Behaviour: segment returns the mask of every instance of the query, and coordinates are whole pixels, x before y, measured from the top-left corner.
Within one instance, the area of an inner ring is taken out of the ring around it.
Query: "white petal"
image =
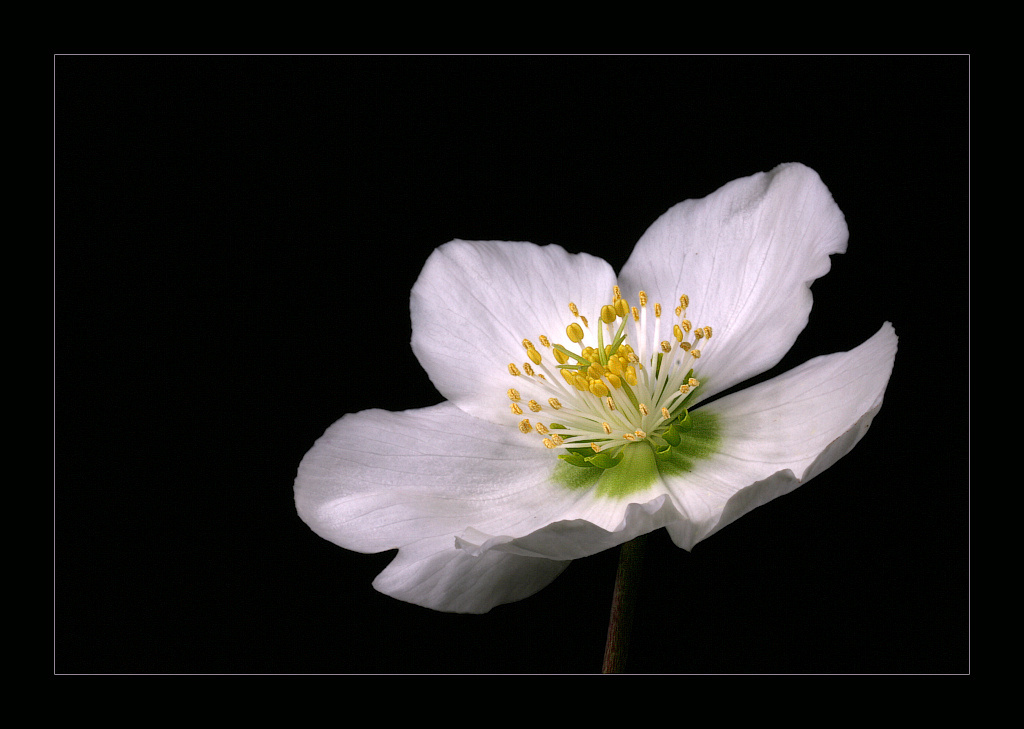
[[[898,338],[888,322],[872,338],[850,352],[818,357],[780,376],[702,406],[701,411],[717,414],[721,429],[721,442],[714,455],[695,461],[691,472],[673,476],[663,475],[685,519],[667,526],[675,544],[687,549],[749,511],[807,482],[849,452],[864,434],[880,408],[893,365]]]
[[[610,299],[615,277],[612,268],[603,260],[587,254],[571,254],[556,245],[542,246],[518,242],[481,242],[453,241],[433,251],[411,292],[412,347],[420,362],[441,394],[471,415],[502,424],[511,424],[505,391],[517,383],[507,372],[510,362],[520,366],[528,359],[521,340],[528,339],[555,365],[538,341],[539,334],[569,345],[564,328],[574,320],[567,305],[574,301],[582,313],[600,310],[600,305]]]
[[[666,212],[642,236],[619,277],[624,294],[635,299],[637,290],[645,288],[651,301],[658,301],[672,311],[682,293],[690,297],[687,317],[696,326],[712,326],[714,338],[704,346],[698,375],[703,384],[700,398],[707,398],[778,364],[806,325],[812,302],[810,284],[830,270],[829,254],[845,252],[848,235],[845,219],[816,172],[800,164],[789,164],[729,183],[704,199],[683,201]]]

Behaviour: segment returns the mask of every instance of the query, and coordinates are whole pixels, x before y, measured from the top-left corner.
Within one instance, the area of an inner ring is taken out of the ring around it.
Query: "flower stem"
[[[620,549],[604,656],[602,673],[625,673],[629,637],[639,585],[646,535],[641,535],[621,545]]]

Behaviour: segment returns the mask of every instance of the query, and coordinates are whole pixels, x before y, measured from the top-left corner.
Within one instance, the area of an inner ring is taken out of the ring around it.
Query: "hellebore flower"
[[[860,440],[880,408],[895,357],[897,337],[890,323],[852,351],[817,357],[778,377],[708,402],[713,396],[769,369],[780,361],[806,325],[812,304],[810,284],[830,269],[830,255],[845,252],[849,232],[843,215],[815,171],[797,163],[727,183],[707,198],[682,202],[668,210],[643,234],[618,277],[603,259],[531,243],[453,241],[433,251],[411,293],[412,349],[446,402],[406,412],[369,410],[344,416],[327,430],[300,463],[294,489],[298,514],[318,535],[344,548],[367,553],[398,548],[397,556],[373,582],[375,589],[399,599],[442,611],[478,613],[531,595],[551,582],[571,562],[664,527],[676,545],[687,550],[754,508],[791,491],[832,465]]]

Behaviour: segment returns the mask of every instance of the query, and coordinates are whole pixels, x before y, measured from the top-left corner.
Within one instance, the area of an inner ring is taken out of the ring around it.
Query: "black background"
[[[409,348],[408,293],[430,251],[452,238],[525,240],[596,253],[619,269],[645,228],[672,204],[782,162],[800,161],[819,171],[849,221],[850,248],[813,287],[816,302],[807,328],[776,373],[816,355],[853,348],[891,319],[901,340],[884,407],[858,448],[810,484],[749,514],[688,553],[674,547],[663,532],[652,535],[630,658],[632,671],[646,673],[967,673],[970,665],[969,398],[969,56],[551,56],[59,55],[55,57],[55,272],[54,671],[59,674],[594,673],[601,662],[616,555],[613,550],[579,561],[536,596],[477,617],[437,613],[380,596],[369,584],[392,556],[349,553],[315,536],[295,515],[291,487],[299,460],[325,428],[345,413],[372,407],[403,411],[441,401]]]

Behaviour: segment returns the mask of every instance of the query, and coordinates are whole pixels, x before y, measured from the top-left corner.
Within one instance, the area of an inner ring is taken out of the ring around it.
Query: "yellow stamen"
[[[656,318],[661,316],[662,308],[660,303],[655,303],[655,314]]]
[[[520,394],[515,388],[511,388],[507,390],[507,395],[511,401],[516,402],[520,400]]]
[[[600,319],[606,324],[610,324],[615,321],[617,315],[614,307],[610,305],[604,305],[601,309]]]
[[[589,389],[591,393],[598,397],[606,397],[609,395],[609,391],[606,385],[600,379],[592,379],[589,384]]]
[[[547,435],[549,432],[547,428],[543,423],[537,422],[535,425],[535,429],[539,434],[543,435]]]
[[[666,420],[670,418],[670,413],[667,407],[662,407],[661,410],[662,417]]]
[[[551,347],[550,341],[546,336],[542,334],[543,335],[539,335],[539,340],[544,347],[549,348]]]
[[[609,395],[605,400],[606,407],[611,411],[617,410],[616,409],[613,399]]]
[[[641,413],[643,416],[647,416],[649,413],[649,411],[647,407],[644,403],[639,403],[638,408]]]
[[[523,363],[523,371],[529,376],[533,376],[535,373],[530,363]]]
[[[602,422],[602,427],[605,433],[607,434],[611,434],[612,430],[610,426],[607,422]]]
[[[592,442],[591,441],[590,446],[595,452],[600,452],[600,447],[596,442]]]
[[[546,438],[542,441],[546,448],[551,449],[555,448],[556,446],[555,442],[551,438]]]
[[[683,332],[679,325],[677,324],[673,326],[673,334],[677,341],[677,342],[681,342],[683,338]]]
[[[571,302],[569,304],[569,308],[574,317],[578,317],[579,315],[578,309],[575,303]]]
[[[513,402],[510,406],[511,412],[516,415],[522,415],[523,411],[517,403]]]
[[[583,330],[578,323],[574,322],[567,326],[566,331],[567,336],[572,342],[577,343],[581,341],[584,335]]]
[[[532,429],[529,419],[524,419],[520,421],[518,426],[520,431],[525,434],[530,433]]]
[[[616,312],[619,317],[624,318],[630,313],[630,308],[628,302],[624,299],[620,299],[616,301],[614,306]]]
[[[639,293],[639,300],[640,306],[645,307],[647,302],[647,296],[645,291],[641,290]]]
[[[540,364],[542,360],[540,353],[536,349],[531,347],[527,352],[529,359],[535,364]]]
[[[534,412],[538,412],[542,409],[539,403],[535,400],[529,400],[528,405],[529,409]]]
[[[518,369],[515,364],[510,363],[508,366],[509,373],[513,376],[520,376],[520,373]]]
[[[557,398],[551,397],[548,401],[551,407],[556,410],[560,409],[562,407],[561,404]]]

